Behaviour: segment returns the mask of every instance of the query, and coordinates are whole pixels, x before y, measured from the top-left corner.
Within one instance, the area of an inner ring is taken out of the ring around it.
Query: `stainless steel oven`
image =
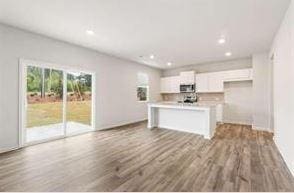
[[[194,93],[195,91],[195,84],[190,84],[188,85],[180,85],[180,92],[183,93]]]

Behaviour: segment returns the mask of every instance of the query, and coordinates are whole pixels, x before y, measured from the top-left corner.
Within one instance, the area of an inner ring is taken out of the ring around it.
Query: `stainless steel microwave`
[[[180,92],[183,93],[191,93],[195,92],[195,84],[190,84],[188,85],[180,85]]]

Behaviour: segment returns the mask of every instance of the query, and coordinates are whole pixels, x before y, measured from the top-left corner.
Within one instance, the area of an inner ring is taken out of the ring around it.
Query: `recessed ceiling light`
[[[226,56],[228,57],[232,55],[232,53],[230,52],[226,52],[225,55]]]
[[[154,55],[150,55],[150,59],[154,59],[156,57]]]
[[[173,64],[170,62],[168,62],[167,65],[170,66]]]
[[[94,31],[90,30],[86,30],[86,33],[89,35],[94,35]]]
[[[219,44],[223,44],[227,41],[223,38],[220,38],[218,41]]]

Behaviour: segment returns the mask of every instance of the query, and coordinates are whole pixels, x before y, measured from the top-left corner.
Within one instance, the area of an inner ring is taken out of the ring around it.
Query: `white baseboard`
[[[113,129],[113,128],[122,126],[135,123],[142,122],[147,120],[147,118],[141,118],[143,119],[139,119],[131,121],[122,121],[118,123],[107,125],[101,126],[101,127],[96,129],[96,131],[102,130]]]
[[[230,121],[227,121],[223,123],[234,124],[247,125],[251,125],[253,130],[261,131],[265,131],[273,133],[273,130],[269,128],[267,128],[255,126],[254,125],[243,122]]]
[[[268,128],[260,127],[252,125],[252,129],[255,130],[261,131],[265,131],[273,133],[272,129]]]
[[[0,154],[12,151],[19,149],[19,147],[14,147],[12,148],[4,148],[0,149]]]
[[[221,123],[225,124],[228,123],[226,124],[231,124],[244,125],[253,125],[246,122],[232,121],[224,121]]]

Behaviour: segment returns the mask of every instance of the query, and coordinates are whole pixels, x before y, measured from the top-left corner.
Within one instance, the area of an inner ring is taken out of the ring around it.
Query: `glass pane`
[[[85,132],[92,130],[92,76],[88,74],[80,73],[68,73],[67,76],[67,119],[66,117],[67,123],[67,134],[73,134]]]
[[[26,132],[26,142],[30,142],[44,140],[63,135],[64,134],[63,125],[63,101],[63,72],[61,71],[51,69],[47,69],[31,66],[27,66],[27,109]]]
[[[137,100],[140,101],[147,101],[148,97],[148,88],[146,87],[137,87]]]

